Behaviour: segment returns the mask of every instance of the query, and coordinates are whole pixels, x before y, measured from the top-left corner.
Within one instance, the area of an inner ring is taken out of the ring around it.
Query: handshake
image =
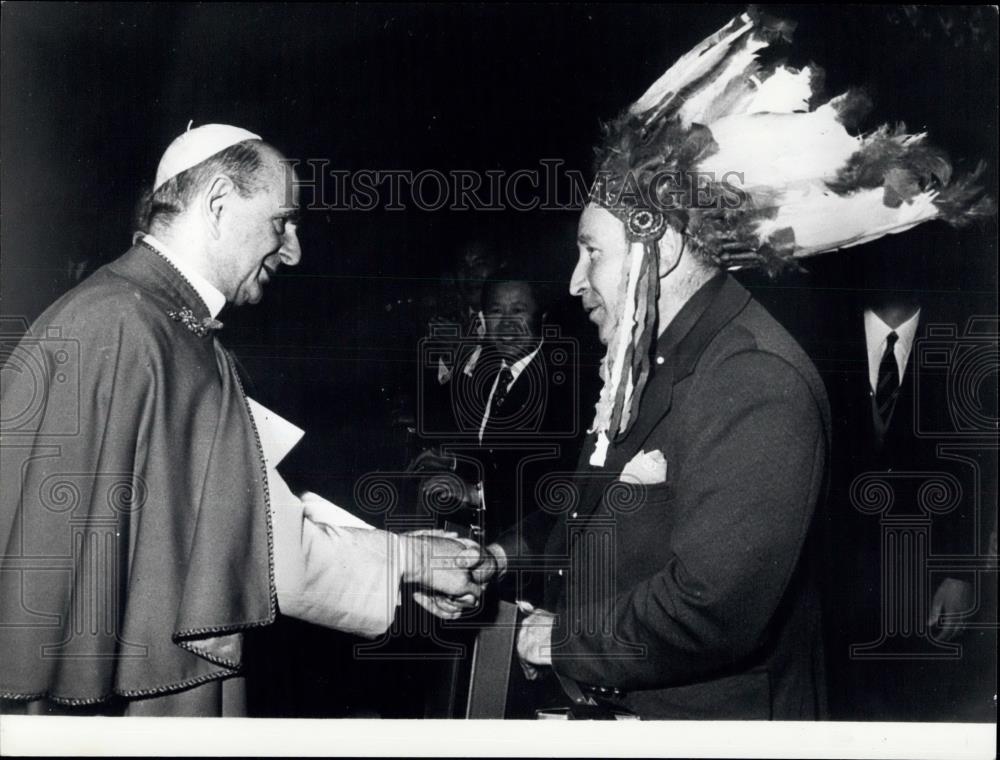
[[[471,539],[458,538],[457,534],[439,530],[423,530],[400,535],[403,554],[402,579],[420,588],[414,592],[414,598],[420,606],[440,618],[449,620],[458,618],[467,611],[476,607],[487,583],[502,571],[496,554]]]
[[[495,544],[485,547],[472,540],[459,538],[456,534],[438,530],[414,531],[399,537],[403,546],[403,580],[419,587],[413,594],[414,600],[423,608],[441,619],[453,620],[477,606],[486,585],[506,571],[506,556],[502,548]],[[536,666],[551,665],[550,644],[555,616],[544,610],[531,609],[518,630],[517,647],[522,666],[529,680],[538,676]]]

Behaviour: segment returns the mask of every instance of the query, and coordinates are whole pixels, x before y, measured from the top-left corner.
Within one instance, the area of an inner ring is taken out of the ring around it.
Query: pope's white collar
[[[204,302],[209,311],[211,318],[215,319],[226,304],[226,297],[204,277],[173,253],[166,245],[149,234],[145,234],[142,239],[171,263],[189,282],[193,288]]]

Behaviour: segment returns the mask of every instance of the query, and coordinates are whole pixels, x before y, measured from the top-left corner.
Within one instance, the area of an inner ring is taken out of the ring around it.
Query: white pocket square
[[[619,480],[635,484],[649,485],[663,483],[666,479],[667,463],[660,449],[649,452],[640,451],[623,468]]]

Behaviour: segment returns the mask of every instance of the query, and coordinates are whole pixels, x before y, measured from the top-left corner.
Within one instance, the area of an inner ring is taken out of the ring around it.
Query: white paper
[[[251,413],[256,425],[266,464],[272,468],[277,466],[298,443],[304,435],[304,431],[263,405],[248,397],[247,398]]]
[[[277,466],[298,443],[305,434],[303,430],[253,399],[248,397],[248,401],[252,417],[256,425],[270,479],[273,483],[280,479],[283,486],[284,482],[277,470]],[[371,529],[371,525],[315,493],[307,491],[299,497],[306,517],[314,523],[336,527],[364,528]]]

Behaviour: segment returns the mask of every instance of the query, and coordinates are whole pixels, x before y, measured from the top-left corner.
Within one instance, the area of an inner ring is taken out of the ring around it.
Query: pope
[[[4,366],[0,520],[0,692],[5,712],[207,716],[245,714],[242,672],[246,633],[274,622],[278,612],[358,635],[377,637],[391,625],[403,584],[413,584],[420,602],[432,591],[455,600],[452,611],[474,604],[481,590],[469,577],[479,550],[441,534],[399,535],[373,530],[315,494],[293,495],[275,467],[302,432],[246,396],[233,359],[220,340],[222,307],[257,303],[279,268],[300,263],[296,199],[286,194],[288,169],[280,153],[252,132],[212,123],[183,133],[163,153],[143,216],[147,234],[138,234],[132,248],[48,307],[10,354]]]

